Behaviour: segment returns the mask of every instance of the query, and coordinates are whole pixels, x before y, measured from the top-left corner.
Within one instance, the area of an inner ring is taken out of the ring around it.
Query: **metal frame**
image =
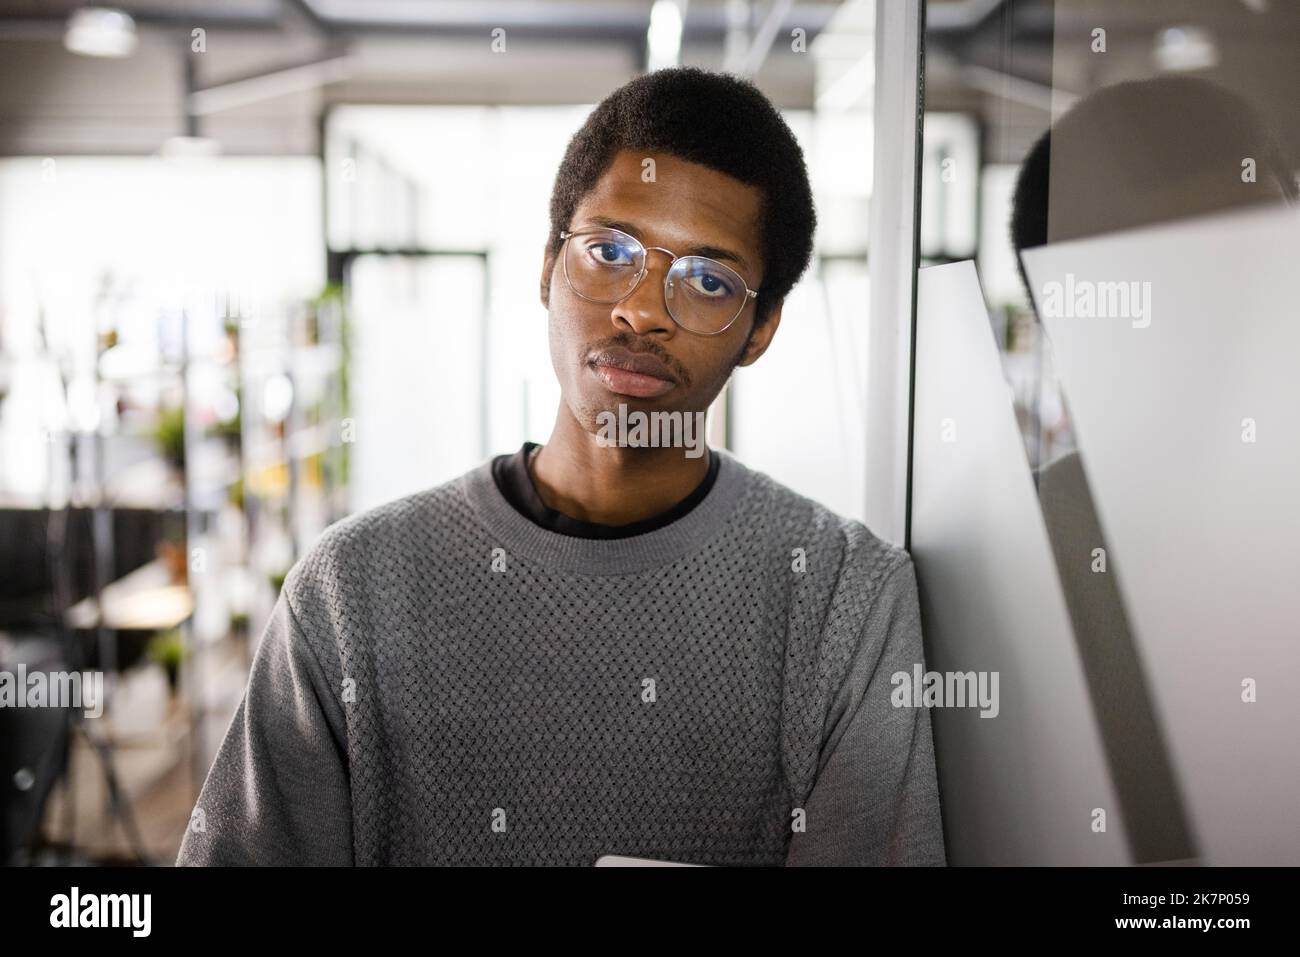
[[[561,257],[563,271],[566,282],[572,292],[580,298],[593,303],[610,304],[621,302],[636,291],[648,274],[648,252],[661,251],[670,257],[670,268],[665,275],[663,289],[667,311],[677,326],[689,333],[709,337],[720,335],[727,331],[737,320],[750,300],[758,297],[758,291],[750,288],[745,280],[733,269],[714,259],[697,255],[679,256],[672,251],[663,247],[647,247],[634,237],[627,233],[612,227],[594,226],[571,231],[560,230],[559,235],[563,242]],[[745,294],[735,314],[721,328],[711,332],[702,332],[688,327],[678,320],[671,307],[669,289],[673,265],[685,260],[700,260],[732,275],[744,290]],[[568,262],[568,240],[573,237],[599,232],[613,232],[625,237],[642,251],[640,268],[635,280],[627,291],[615,299],[605,300],[593,298],[579,291],[569,275]]]
[[[916,267],[918,262],[921,112],[923,108],[923,72],[924,0],[877,0],[875,33],[874,146],[874,183],[869,222],[869,247],[872,259],[870,317],[868,337],[868,398],[866,414],[867,493],[864,512],[868,526],[883,539],[906,546],[910,540],[911,435],[914,368]]]

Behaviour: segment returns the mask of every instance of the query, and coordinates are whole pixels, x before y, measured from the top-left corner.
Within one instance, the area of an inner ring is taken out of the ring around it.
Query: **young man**
[[[754,363],[772,342],[786,295],[809,263],[815,218],[802,152],[776,110],[752,85],[721,75],[681,68],[643,75],[603,100],[570,144],[556,178],[540,294],[549,311],[551,357],[563,394],[550,441],[489,462],[454,481],[340,522],[293,568],[257,654],[246,694],[209,775],[178,859],[181,864],[592,864],[606,854],[700,864],[943,864],[944,855],[928,712],[890,705],[891,677],[923,661],[916,586],[909,555],[719,451],[690,446],[686,424],[703,415],[736,366]],[[676,412],[675,445],[615,436],[613,421]]]

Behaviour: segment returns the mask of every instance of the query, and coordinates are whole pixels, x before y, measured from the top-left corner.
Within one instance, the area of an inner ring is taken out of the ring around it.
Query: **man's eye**
[[[632,251],[621,244],[610,242],[600,242],[589,245],[589,253],[598,264],[611,266],[622,265],[632,265],[634,258]]]
[[[730,283],[716,274],[705,271],[697,273],[687,278],[688,283],[694,291],[710,298],[725,298],[731,295],[733,291]]]

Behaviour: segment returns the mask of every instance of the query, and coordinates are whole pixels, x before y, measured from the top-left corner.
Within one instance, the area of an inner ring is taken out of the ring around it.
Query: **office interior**
[[[914,551],[924,600],[927,656],[945,667],[999,670],[1035,683],[1001,725],[972,713],[936,715],[935,738],[951,864],[1020,864],[1300,862],[1296,838],[1272,844],[1227,826],[1251,806],[1217,789],[1230,770],[1206,760],[1176,732],[1184,707],[1151,633],[1171,625],[1141,607],[1150,593],[1120,579],[1130,708],[1108,698],[1107,663],[1086,654],[1087,604],[1073,589],[1041,480],[1050,465],[1080,451],[1091,482],[1058,494],[1100,516],[1121,573],[1124,536],[1100,446],[1120,420],[1080,429],[1086,383],[1072,389],[1035,302],[1011,227],[1018,179],[1038,139],[1077,103],[1125,83],[1189,77],[1240,96],[1271,132],[1277,176],[1300,171],[1300,118],[1293,106],[1300,5],[1290,0],[547,0],[111,0],[13,0],[0,5],[0,666],[103,673],[102,709],[0,708],[0,859],[10,864],[171,865],[203,779],[239,702],[258,641],[287,572],[334,521],[443,481],[549,434],[558,399],[537,288],[552,177],[568,140],[601,97],[642,72],[679,63],[746,75],[779,107],[805,151],[819,219],[813,265],[785,304],[780,335],[759,364],[738,371],[709,414],[709,443]],[[1064,148],[1052,154],[1042,243],[1101,242],[1141,227],[1216,231],[1219,217],[1273,215],[1254,194],[1210,208],[1197,190],[1170,199],[1143,220],[1069,228],[1075,184]],[[922,413],[965,422],[993,391],[996,435],[961,459],[942,459]],[[1273,829],[1295,823],[1295,761],[1264,787],[1256,819]],[[952,361],[918,323],[972,315],[972,351]],[[1294,499],[1280,499],[1274,561],[1300,560]],[[1295,661],[1295,630],[1265,635],[1254,665],[1269,670]],[[908,435],[883,445],[864,424],[880,407],[894,408]],[[1254,596],[1283,622],[1295,599],[1283,587]],[[1298,715],[1290,703],[1263,718],[1265,742]],[[903,306],[889,309],[879,277],[905,275]],[[872,493],[894,475],[905,491],[887,514]],[[1078,817],[1111,807],[1113,826],[1101,836]],[[1191,644],[1189,656],[1212,668],[1212,645]],[[968,264],[978,284],[938,281]],[[920,116],[882,111],[910,97]],[[996,484],[1009,493],[996,507],[983,497]],[[1066,742],[1082,760],[1065,769]]]

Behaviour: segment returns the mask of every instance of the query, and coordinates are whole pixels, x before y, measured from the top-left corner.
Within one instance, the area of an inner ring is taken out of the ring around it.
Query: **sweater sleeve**
[[[847,676],[832,706],[816,778],[804,807],[805,831],[792,833],[786,865],[942,865],[946,864],[929,711],[924,707],[893,707],[891,676],[900,671],[911,677],[914,664],[924,663],[915,571],[909,557],[887,576],[869,614],[863,637]]]
[[[343,712],[314,653],[300,629],[285,592],[280,593],[253,662],[246,691],[207,776],[178,854],[177,865],[345,865],[353,863],[351,807]]]

